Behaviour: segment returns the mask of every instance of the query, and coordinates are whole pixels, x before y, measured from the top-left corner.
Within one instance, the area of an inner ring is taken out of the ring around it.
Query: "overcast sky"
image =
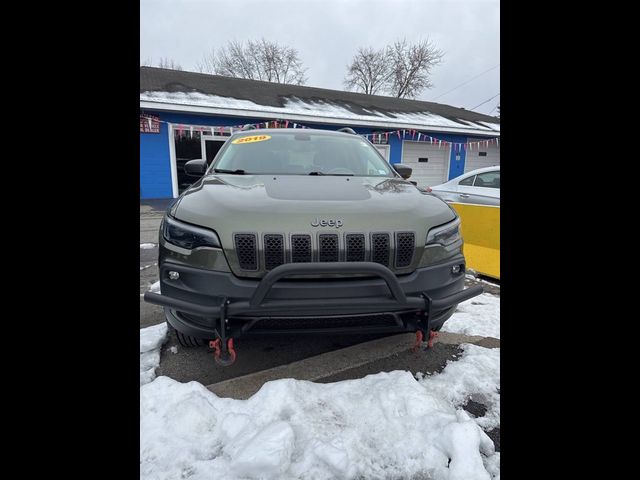
[[[307,85],[342,90],[346,67],[359,45],[379,48],[404,37],[411,42],[429,38],[445,53],[444,62],[434,69],[432,77],[433,88],[422,93],[421,99],[470,109],[500,93],[499,1],[473,0],[447,1],[411,0],[140,0],[140,62],[151,60],[155,64],[163,57],[173,59],[186,70],[196,71],[195,66],[205,52],[230,40],[258,39],[262,37],[295,47],[307,69]],[[494,115],[501,97],[497,96],[474,110]],[[445,95],[448,91],[470,80],[470,82]]]

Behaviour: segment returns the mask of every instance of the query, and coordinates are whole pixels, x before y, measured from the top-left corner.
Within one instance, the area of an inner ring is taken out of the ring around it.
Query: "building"
[[[242,79],[149,67],[140,67],[140,199],[177,197],[193,180],[183,173],[183,164],[190,159],[203,158],[211,161],[228,136],[243,125],[268,123],[270,127],[337,129],[348,126],[360,134],[366,135],[390,163],[405,163],[413,168],[412,179],[422,186],[436,185],[472,169],[500,164],[499,145],[500,127],[498,118],[442,104],[420,101]]]

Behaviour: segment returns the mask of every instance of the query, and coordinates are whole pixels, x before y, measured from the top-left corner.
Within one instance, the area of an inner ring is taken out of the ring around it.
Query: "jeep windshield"
[[[361,137],[356,135],[340,135],[289,130],[280,132],[268,131],[250,131],[229,141],[223,149],[213,167],[213,172],[233,174],[323,175],[352,176],[396,177],[393,170],[372,145]]]

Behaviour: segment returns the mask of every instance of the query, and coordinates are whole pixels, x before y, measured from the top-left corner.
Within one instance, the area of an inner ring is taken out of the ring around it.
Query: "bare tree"
[[[348,68],[347,74],[344,80],[344,85],[349,89],[354,89],[363,93],[373,95],[385,89],[391,75],[392,71],[386,55],[385,49],[375,50],[370,47],[360,47],[357,52]]]
[[[196,63],[196,70],[200,73],[207,73],[211,74],[215,73],[215,64],[216,62],[215,49],[211,49],[211,52],[205,53],[200,61]]]
[[[348,68],[344,83],[348,89],[354,89],[366,94],[384,93],[401,98],[414,98],[426,88],[431,88],[430,76],[432,68],[442,62],[444,53],[438,49],[428,40],[411,45],[405,39],[397,41],[381,50],[375,50],[371,47],[359,48]]]
[[[201,61],[195,67],[202,73],[213,73],[226,76],[259,80],[281,83],[302,85],[306,82],[305,69],[297,51],[291,47],[281,45],[263,38],[258,41],[250,40],[246,42],[230,41],[218,50],[217,55],[214,50],[204,55]]]
[[[245,48],[243,42],[231,41],[220,49],[214,64],[215,73],[221,75],[242,78],[261,80],[263,79],[257,63],[257,51],[251,49],[253,44],[250,40]]]
[[[387,91],[392,95],[399,98],[414,98],[426,88],[431,88],[430,76],[432,68],[441,63],[445,53],[437,48],[428,39],[414,44],[408,44],[404,38],[402,41],[397,41],[387,48],[386,55],[392,71]]]
[[[176,62],[172,59],[163,57],[162,59],[161,57],[158,63],[158,67],[167,69],[178,70],[183,70],[181,66]]]

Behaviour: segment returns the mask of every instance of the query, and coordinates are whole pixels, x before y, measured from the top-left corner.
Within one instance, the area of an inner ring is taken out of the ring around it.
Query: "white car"
[[[425,189],[429,192],[447,202],[500,206],[500,166],[492,166],[470,171],[445,183]]]

